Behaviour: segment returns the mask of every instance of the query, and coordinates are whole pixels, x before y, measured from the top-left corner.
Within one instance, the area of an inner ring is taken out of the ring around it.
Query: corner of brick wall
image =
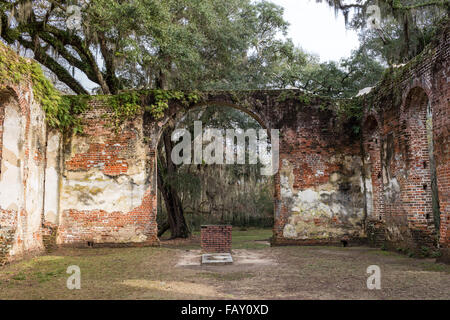
[[[226,253],[231,252],[232,236],[232,225],[202,225],[201,228],[201,247],[203,252],[212,253]]]

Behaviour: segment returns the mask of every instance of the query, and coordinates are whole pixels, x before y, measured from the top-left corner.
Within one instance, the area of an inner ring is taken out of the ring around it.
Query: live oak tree
[[[288,55],[293,46],[289,41],[276,39],[275,35],[286,33],[287,24],[282,18],[282,9],[266,1],[255,4],[248,0],[133,0],[129,1],[103,0],[90,1],[18,0],[0,1],[1,27],[1,38],[12,46],[32,52],[34,58],[53,73],[62,82],[77,94],[89,93],[84,83],[80,81],[80,73],[98,86],[95,93],[115,94],[124,89],[193,89],[262,87],[276,77],[277,60]],[[169,220],[173,237],[185,237],[189,234],[177,199],[176,190],[160,178],[160,187],[164,194],[166,206],[172,214]],[[176,168],[169,162],[171,145],[169,128],[162,136],[165,146],[159,154],[161,172],[171,175],[176,174]],[[69,29],[67,23],[68,19],[75,19],[75,28]]]
[[[427,44],[432,40],[440,20],[450,13],[450,2],[446,0],[315,0],[319,2],[325,2],[335,9],[336,13],[342,12],[349,27],[361,31],[360,36],[363,48],[376,53],[383,61],[390,65],[403,63],[411,59],[422,51]],[[374,4],[379,8],[374,11]]]

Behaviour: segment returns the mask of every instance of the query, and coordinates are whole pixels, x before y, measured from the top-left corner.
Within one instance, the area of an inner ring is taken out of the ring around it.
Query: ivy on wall
[[[111,115],[104,117],[109,119],[111,126],[118,128],[126,121],[132,120],[141,112],[147,112],[156,120],[160,119],[164,116],[164,112],[169,108],[169,101],[175,101],[184,106],[188,106],[199,102],[203,98],[200,93],[195,91],[189,92],[162,90],[143,90],[139,91],[130,91],[124,92],[114,95],[103,95],[91,96],[87,95],[67,96],[62,97],[71,106],[69,109],[72,115],[77,115],[86,110],[89,105],[89,101],[101,101],[103,105],[108,106],[112,111]],[[74,128],[77,133],[83,128]],[[145,101],[151,101],[148,103]]]

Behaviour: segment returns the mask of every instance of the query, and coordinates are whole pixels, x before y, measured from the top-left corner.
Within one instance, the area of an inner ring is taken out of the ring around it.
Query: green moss
[[[143,90],[139,91],[125,91],[115,95],[79,96],[75,99],[70,96],[71,101],[66,101],[70,105],[69,109],[73,113],[86,110],[89,101],[94,100],[100,101],[106,106],[112,109],[112,115],[105,114],[100,117],[103,119],[107,119],[111,122],[105,126],[117,128],[125,122],[133,119],[142,111],[149,112],[155,120],[162,118],[169,105],[169,101],[179,102],[181,105],[186,106],[197,103],[202,100],[202,95],[196,91],[188,92],[164,90]]]

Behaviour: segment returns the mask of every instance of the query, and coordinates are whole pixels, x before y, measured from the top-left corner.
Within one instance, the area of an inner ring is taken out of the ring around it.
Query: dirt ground
[[[400,254],[363,247],[270,247],[263,237],[267,233],[254,234],[242,232],[234,237],[233,265],[201,266],[200,261],[200,251],[198,245],[198,237],[185,241],[163,241],[161,248],[117,248],[61,249],[50,254],[0,267],[0,299],[450,299],[450,265],[435,264],[434,259],[414,259]],[[368,290],[366,283],[368,276],[366,270],[369,265],[378,265],[381,270],[381,290]],[[66,282],[69,275],[66,271],[69,265],[78,265],[81,271],[81,290],[67,290]]]

